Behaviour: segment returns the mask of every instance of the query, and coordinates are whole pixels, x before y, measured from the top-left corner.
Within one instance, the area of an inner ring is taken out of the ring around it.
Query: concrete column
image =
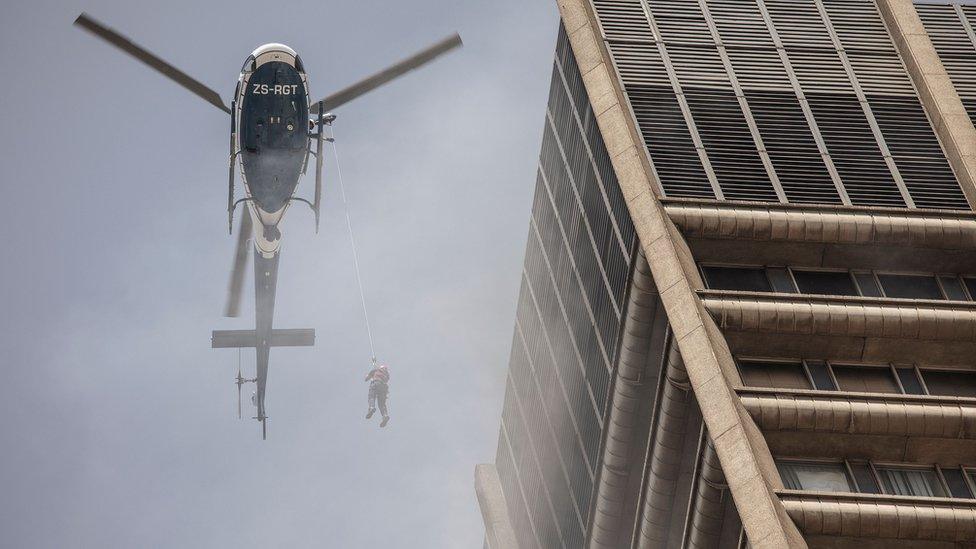
[[[725,510],[724,496],[727,489],[726,481],[711,439],[706,436],[698,471],[695,498],[689,519],[690,523],[687,533],[686,548],[691,549],[715,549],[719,547],[722,533]]]
[[[620,354],[615,372],[607,429],[596,490],[596,504],[589,533],[588,546],[592,549],[610,549],[630,547],[634,516],[640,491],[640,481],[653,407],[649,405],[653,398],[656,376],[654,371],[660,363],[660,345],[655,343],[655,334],[663,341],[664,320],[659,318],[659,297],[651,277],[650,268],[642,251],[638,251],[629,293]],[[658,360],[651,360],[651,355],[655,355]]]
[[[475,470],[475,488],[485,525],[487,546],[491,549],[520,549],[511,522],[497,470],[494,464],[477,464]]]
[[[641,515],[640,533],[637,542],[638,549],[650,549],[666,546],[673,517],[673,506],[680,470],[689,412],[692,400],[688,376],[676,345],[672,342],[668,357],[664,382],[651,452],[645,499]]]
[[[651,166],[646,147],[606,46],[603,41],[592,5],[588,0],[556,0],[596,119],[643,250],[646,255],[696,397],[701,404],[703,418],[715,442],[715,449],[726,473],[730,489],[751,544],[756,549],[806,548],[807,544],[775,493],[781,482],[765,440],[739,401],[731,383],[738,378],[731,354],[723,335],[703,307],[695,292],[703,286],[687,243],[667,216],[655,190],[659,188]]]
[[[935,132],[942,144],[951,165],[971,207],[976,209],[976,130],[937,53],[911,0],[876,0],[878,7],[912,79],[918,90],[920,99],[933,125]]]

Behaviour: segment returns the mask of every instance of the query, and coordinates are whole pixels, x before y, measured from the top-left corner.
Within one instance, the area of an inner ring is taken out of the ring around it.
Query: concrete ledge
[[[710,200],[671,200],[664,201],[666,213],[686,237],[759,241],[808,242],[832,244],[889,245],[945,249],[976,250],[976,214],[938,210],[914,211],[879,208],[821,207],[814,208],[781,204],[734,203]]]
[[[917,541],[941,541],[959,543],[976,543],[976,501],[938,498],[913,498],[859,494],[828,494],[794,491],[777,491],[789,515],[805,535],[878,538]]]
[[[723,330],[764,333],[916,340],[975,342],[976,338],[976,303],[854,297],[816,296],[708,290],[699,291],[705,307]]]
[[[793,392],[784,390],[743,388],[738,390],[743,404],[763,431],[784,431],[825,432],[864,435],[883,435],[976,440],[976,399],[941,399],[937,397],[916,398],[906,395],[887,395],[818,391]]]

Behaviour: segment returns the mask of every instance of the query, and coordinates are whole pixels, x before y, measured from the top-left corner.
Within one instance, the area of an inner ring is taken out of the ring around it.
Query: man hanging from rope
[[[369,419],[373,416],[376,410],[377,402],[382,416],[380,427],[385,427],[389,421],[390,417],[387,408],[388,384],[390,376],[387,366],[384,364],[377,366],[375,357],[372,360],[373,367],[367,375],[365,380],[370,382],[368,397],[368,411],[365,417]]]

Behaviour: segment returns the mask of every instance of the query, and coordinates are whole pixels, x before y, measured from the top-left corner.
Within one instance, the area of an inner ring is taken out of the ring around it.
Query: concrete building
[[[478,466],[475,481],[489,548],[595,548],[976,547],[976,187],[976,6],[911,4],[910,0],[558,0],[561,19],[495,463]]]

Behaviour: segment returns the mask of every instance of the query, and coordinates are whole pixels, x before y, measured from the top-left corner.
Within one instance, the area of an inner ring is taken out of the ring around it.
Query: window
[[[915,299],[934,299],[939,300],[944,299],[935,277],[931,276],[878,274],[878,279],[887,297]]]
[[[860,295],[867,297],[882,297],[883,295],[873,273],[869,272],[855,272],[854,276],[862,294]]]
[[[739,367],[745,386],[797,389],[810,389],[810,384],[803,369],[803,364],[744,361],[739,361]]]
[[[948,300],[961,301],[968,301],[969,297],[958,277],[950,276],[940,276],[939,281],[942,287],[943,292]]]
[[[976,371],[948,370],[928,370],[911,364],[883,365],[834,364],[821,360],[808,359],[795,361],[736,358],[737,364],[745,386],[785,389],[813,389],[823,391],[843,391],[867,393],[948,396],[976,398]]]
[[[807,294],[830,295],[857,296],[859,294],[849,273],[847,272],[811,271],[800,271],[794,270],[793,273],[800,293]]]
[[[786,267],[761,267],[717,266],[713,265],[700,267],[706,284],[709,289],[841,296],[888,297],[892,298],[972,301],[971,296],[976,296],[976,277],[961,277],[949,274],[939,275],[923,275],[888,273],[881,274],[869,271],[839,271],[805,270]]]
[[[929,393],[933,395],[946,396],[976,397],[976,372],[923,370],[922,374]]]
[[[855,392],[886,393],[901,393],[889,367],[884,368],[878,367],[833,366],[833,373],[841,390]]]
[[[826,492],[834,492],[849,493],[854,491],[843,463],[811,463],[784,461],[777,464],[780,473],[786,489]]]
[[[934,469],[925,469],[886,467],[878,467],[877,470],[886,494],[896,495],[926,497],[948,497],[946,492]]]
[[[973,494],[966,480],[964,471],[957,469],[940,469],[945,480],[952,497],[958,498],[973,499]]]
[[[976,279],[972,278],[964,277],[963,282],[970,296],[976,296]]]
[[[905,394],[924,395],[926,394],[925,389],[917,374],[917,371],[915,367],[899,367],[895,369]]]
[[[761,268],[739,267],[722,267],[708,266],[702,268],[706,281],[707,286],[711,289],[768,292],[772,291],[769,281],[765,274],[765,270]]]
[[[811,378],[816,389],[833,391],[837,389],[836,385],[830,371],[829,367],[825,361],[815,360],[807,360],[806,365]]]
[[[766,272],[774,292],[783,293],[796,293],[796,288],[788,268],[768,268]]]
[[[881,494],[882,492],[874,473],[869,463],[851,463],[850,468],[855,480],[859,493]]]
[[[976,471],[964,468],[941,468],[937,466],[925,466],[898,464],[878,465],[862,461],[824,462],[791,460],[775,460],[786,489],[826,492],[839,492],[920,497],[941,497],[965,499],[973,499],[976,492]]]

